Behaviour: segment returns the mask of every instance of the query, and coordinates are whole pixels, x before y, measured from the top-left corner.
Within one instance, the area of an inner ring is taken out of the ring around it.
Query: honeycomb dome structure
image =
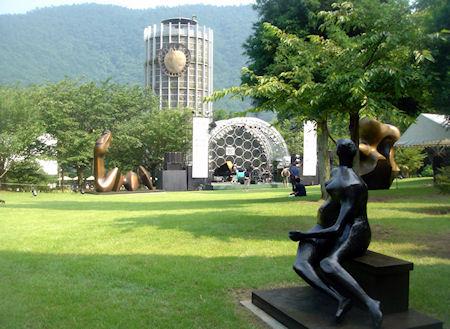
[[[270,124],[260,119],[251,117],[240,117],[215,122],[216,126],[211,130],[209,143],[210,151],[210,170],[215,171],[229,160],[239,168],[251,169],[253,173],[260,174],[271,170],[271,164],[275,161],[282,162],[285,157],[289,157],[287,146],[281,134]]]

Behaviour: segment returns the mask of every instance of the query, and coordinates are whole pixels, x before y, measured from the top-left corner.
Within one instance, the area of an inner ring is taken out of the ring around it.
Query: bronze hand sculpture
[[[116,167],[106,174],[105,163],[105,155],[110,146],[112,138],[112,135],[110,131],[106,131],[97,139],[94,150],[94,166],[95,188],[97,192],[102,192],[119,191],[122,185],[129,191],[134,191],[138,189],[140,184],[139,179],[141,179],[142,183],[150,190],[154,189],[151,176],[147,170],[143,166],[139,166],[138,171],[139,175],[132,171],[129,171],[125,176],[121,175],[118,168]]]
[[[346,312],[351,308],[353,298],[361,301],[369,310],[373,324],[373,328],[377,329],[381,327],[382,315],[379,302],[369,297],[356,281],[340,264],[343,260],[361,256],[365,253],[370,243],[371,235],[366,209],[368,194],[367,186],[352,169],[352,163],[357,151],[355,144],[349,139],[337,141],[337,154],[339,158],[339,166],[333,169],[331,178],[325,185],[330,198],[323,203],[318,212],[318,220],[316,225],[307,232],[293,231],[289,232],[290,240],[299,241],[298,250],[294,267],[297,274],[313,287],[322,291],[338,301],[338,307],[336,313],[336,321],[341,321]],[[345,297],[340,293],[345,292]]]

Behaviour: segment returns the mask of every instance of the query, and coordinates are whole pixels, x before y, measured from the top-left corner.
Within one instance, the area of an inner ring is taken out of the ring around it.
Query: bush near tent
[[[447,194],[450,193],[450,166],[446,166],[438,170],[439,173],[436,175],[435,180],[435,184],[438,189],[443,193]]]

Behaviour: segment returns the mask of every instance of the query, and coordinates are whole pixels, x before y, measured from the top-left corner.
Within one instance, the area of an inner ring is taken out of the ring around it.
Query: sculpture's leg
[[[343,241],[333,252],[329,257],[327,257],[320,262],[320,266],[323,272],[330,277],[332,281],[336,282],[352,295],[367,306],[371,315],[373,323],[373,327],[377,329],[381,327],[382,315],[380,308],[380,302],[369,297],[356,281],[340,264],[342,260],[358,256],[362,250],[367,247],[370,241],[366,241],[368,224],[364,223],[355,223],[351,229],[348,238]]]
[[[118,170],[118,168],[114,168],[103,177],[96,177],[95,180],[95,185],[96,191],[101,192],[109,192],[113,190],[115,191],[115,185],[117,182],[117,177],[121,175],[120,174]]]
[[[139,187],[139,182],[138,175],[135,173],[131,171],[129,171],[126,175],[124,179],[124,183],[123,184],[126,190],[129,191],[136,191]]]
[[[342,316],[352,307],[351,300],[342,296],[334,289],[326,284],[319,276],[314,268],[313,264],[318,264],[320,252],[316,249],[321,247],[319,240],[317,244],[309,241],[304,242],[300,242],[297,253],[296,261],[293,267],[294,271],[311,286],[327,294],[338,301],[338,310],[341,310],[340,314],[335,317],[339,322],[342,318]]]
[[[112,190],[116,192],[120,191],[120,189],[124,182],[124,176],[119,173],[118,173],[115,179],[115,182],[113,186]]]
[[[148,186],[146,187],[150,190],[153,190],[154,188],[151,175],[150,174],[143,166],[139,166],[137,171],[138,173],[138,175],[143,185]]]

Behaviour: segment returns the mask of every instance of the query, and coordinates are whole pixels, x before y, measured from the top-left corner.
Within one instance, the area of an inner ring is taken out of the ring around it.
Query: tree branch
[[[378,42],[372,52],[372,53],[366,63],[363,67],[365,69],[372,64],[376,53],[379,49],[382,43],[386,40],[387,36],[385,32]]]

